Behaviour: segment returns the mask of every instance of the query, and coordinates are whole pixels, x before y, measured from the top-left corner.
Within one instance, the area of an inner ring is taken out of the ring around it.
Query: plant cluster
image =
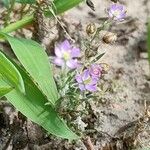
[[[0,30],[0,35],[1,39],[8,41],[18,60],[15,61],[7,55],[0,51],[0,97],[5,96],[12,105],[23,114],[34,122],[40,125],[50,133],[60,137],[72,140],[79,138],[76,134],[69,129],[64,121],[60,118],[58,113],[62,103],[67,100],[67,108],[75,111],[77,106],[84,101],[88,103],[88,99],[94,98],[96,92],[99,92],[99,85],[102,77],[105,71],[105,66],[97,61],[105,54],[97,54],[92,60],[88,60],[86,57],[91,49],[91,44],[101,31],[114,22],[121,21],[125,18],[126,14],[124,6],[119,4],[113,4],[107,9],[108,19],[102,24],[96,28],[94,24],[87,25],[87,33],[91,37],[89,41],[87,40],[86,50],[84,51],[67,39],[66,39],[55,46],[55,56],[51,58],[52,63],[61,68],[56,75],[52,70],[47,56],[42,46],[36,42],[32,40],[21,38],[16,38],[6,34],[33,22],[34,20],[34,15],[30,15],[20,20],[15,23],[6,25],[6,27]],[[39,4],[45,3],[47,7],[42,8],[43,12],[46,16],[50,16],[57,17],[55,16],[79,4],[83,0],[54,0],[50,5],[44,0],[35,1],[37,0],[14,0],[5,2],[6,7],[8,8],[8,15],[10,15],[11,9],[15,4],[16,2],[33,6],[40,6]],[[113,34],[105,35],[104,41],[113,42],[117,37]]]

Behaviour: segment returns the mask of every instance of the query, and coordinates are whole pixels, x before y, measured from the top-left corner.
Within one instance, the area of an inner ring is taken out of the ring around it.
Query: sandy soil
[[[118,39],[115,44],[106,44],[97,39],[95,43],[101,45],[96,53],[107,52],[100,61],[102,63],[107,63],[110,67],[110,69],[104,78],[105,83],[103,87],[103,91],[100,93],[101,98],[97,100],[91,100],[90,103],[92,113],[89,114],[89,118],[84,119],[84,116],[78,116],[78,120],[75,121],[80,129],[83,130],[90,139],[95,150],[111,150],[113,144],[114,145],[114,149],[129,150],[130,145],[140,145],[135,149],[150,149],[150,122],[143,119],[146,110],[150,104],[150,81],[148,77],[150,73],[147,57],[146,48],[146,28],[147,20],[150,15],[150,0],[119,0],[127,7],[127,16],[126,20],[111,27],[110,31],[117,33]],[[39,127],[28,120],[26,124],[29,135],[27,140],[25,127],[21,128],[10,139],[7,150],[11,150],[12,145],[16,144],[16,148],[14,145],[14,150],[20,145],[22,149],[45,150],[87,150],[84,140],[78,141],[74,144],[69,143],[66,141],[52,137],[47,137]],[[84,4],[65,13],[63,20],[68,27],[68,32],[79,42],[82,36],[86,36],[85,29],[87,24],[93,21],[97,25],[102,22],[103,18],[108,17],[104,10],[111,4],[110,0],[93,0],[96,11],[94,12]],[[7,130],[8,126],[6,119],[3,126],[0,124],[2,135],[0,137],[0,149],[4,149],[4,147],[7,143],[9,138],[9,130]],[[2,103],[1,106],[6,107],[7,115],[3,112],[0,118],[10,118],[10,112],[14,111],[12,119],[16,113],[10,105]],[[46,37],[43,43],[43,45],[50,49],[52,43],[49,43],[49,38]],[[56,34],[50,37],[53,39],[61,38],[61,34],[58,38]],[[31,146],[26,146],[28,139]],[[139,118],[143,118],[140,125]],[[75,28],[76,25],[81,23],[81,25]],[[57,33],[56,28],[52,29]],[[50,32],[51,36],[54,33]],[[18,145],[17,142],[21,142]],[[136,136],[137,131],[138,135]]]

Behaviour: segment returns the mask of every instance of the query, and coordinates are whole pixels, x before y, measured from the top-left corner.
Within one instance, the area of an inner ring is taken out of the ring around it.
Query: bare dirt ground
[[[101,45],[96,53],[107,52],[99,62],[108,64],[110,68],[108,72],[104,77],[105,84],[101,93],[99,93],[101,98],[97,100],[90,100],[90,110],[88,116],[78,116],[74,122],[89,138],[78,141],[73,143],[50,136],[46,135],[40,127],[25,119],[22,115],[18,115],[17,113],[11,105],[4,102],[0,102],[0,150],[22,149],[27,150],[29,149],[34,150],[109,150],[129,150],[134,148],[138,150],[150,150],[150,122],[147,116],[148,108],[150,104],[150,81],[148,77],[150,73],[147,57],[146,48],[146,30],[147,20],[150,15],[150,0],[121,0],[119,1],[127,7],[127,17],[125,21],[121,23],[118,23],[111,27],[110,31],[117,33],[118,39],[115,44],[105,44],[100,39],[95,41],[95,43]],[[68,28],[69,34],[78,41],[81,41],[82,37],[87,36],[85,32],[86,25],[93,21],[97,25],[102,22],[103,18],[107,17],[105,10],[110,4],[111,0],[93,0],[96,11],[94,12],[84,4],[65,13],[62,21]],[[60,34],[56,34],[49,32],[50,38],[46,36],[43,41],[43,45],[48,48],[48,53],[50,53],[52,42],[49,42],[51,37],[54,41],[64,37]],[[53,26],[53,30],[57,33],[57,29]],[[80,109],[85,109],[82,105]]]

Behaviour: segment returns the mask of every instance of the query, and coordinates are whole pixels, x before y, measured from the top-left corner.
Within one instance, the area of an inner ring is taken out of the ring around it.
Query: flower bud
[[[94,23],[91,23],[87,25],[86,29],[86,33],[89,35],[94,34],[96,30],[96,27]]]
[[[102,63],[100,64],[102,68],[102,73],[104,74],[108,72],[110,68],[110,66],[109,65],[105,63]]]
[[[110,44],[115,42],[117,39],[117,35],[114,33],[109,32],[107,33],[103,36],[103,40],[106,44]]]

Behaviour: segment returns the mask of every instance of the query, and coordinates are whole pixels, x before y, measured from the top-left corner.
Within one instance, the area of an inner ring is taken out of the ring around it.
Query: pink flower
[[[108,9],[108,13],[110,18],[112,18],[116,21],[120,21],[124,20],[124,19],[126,16],[126,11],[124,6],[120,4],[112,4]]]
[[[102,70],[101,66],[98,64],[93,64],[87,69],[86,69],[81,73],[76,75],[75,78],[79,86],[79,88],[82,92],[83,91],[87,90],[91,92],[97,91],[97,85],[99,80],[101,76]]]
[[[90,73],[89,69],[84,70],[82,73],[76,75],[76,77],[75,78],[78,83],[79,87],[80,90],[83,91],[87,90],[91,92],[96,91],[97,91],[97,82],[98,82],[97,78],[93,78]]]
[[[65,41],[61,43],[55,47],[55,53],[56,57],[54,57],[54,63],[58,66],[65,66],[65,65],[71,69],[73,69],[77,68],[79,64],[78,63],[77,59],[76,58],[80,57],[81,53],[80,55],[80,49],[75,47],[74,46],[70,44],[68,40],[65,40]]]
[[[95,78],[100,78],[101,77],[102,67],[98,64],[94,64],[90,66],[92,67],[89,68],[89,71],[92,77]]]

